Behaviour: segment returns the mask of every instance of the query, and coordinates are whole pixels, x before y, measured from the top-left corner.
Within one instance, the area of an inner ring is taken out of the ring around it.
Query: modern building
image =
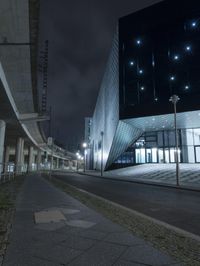
[[[169,100],[172,95],[178,95],[180,99],[177,105],[178,153],[180,162],[189,163],[200,163],[200,2],[194,0],[172,1],[164,1],[119,19],[116,33],[113,42],[112,48],[99,93],[94,113],[90,121],[89,137],[90,157],[93,169],[99,169],[103,166],[104,171],[116,166],[125,166],[146,163],[174,163],[176,149],[174,123],[174,106]]]

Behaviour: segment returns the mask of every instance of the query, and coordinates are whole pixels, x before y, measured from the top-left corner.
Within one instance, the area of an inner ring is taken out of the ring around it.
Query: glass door
[[[146,149],[146,162],[148,163],[152,163],[152,150],[150,149]]]
[[[195,161],[196,163],[200,163],[200,146],[195,146]]]

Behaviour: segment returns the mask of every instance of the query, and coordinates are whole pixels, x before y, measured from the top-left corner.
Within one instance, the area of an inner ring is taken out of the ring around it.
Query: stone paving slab
[[[64,265],[91,266],[100,265],[104,266],[119,265],[125,266],[134,265],[173,265],[177,262],[170,257],[155,249],[149,244],[143,240],[133,235],[125,229],[118,225],[113,223],[95,211],[90,209],[78,201],[56,188],[38,175],[31,175],[26,178],[17,202],[17,210],[5,258],[3,264],[5,266],[27,266]],[[35,223],[34,212],[51,212],[51,218],[48,223],[47,220]],[[63,216],[66,220],[54,219],[58,216]],[[80,220],[75,224],[67,222],[69,221],[75,221]],[[62,215],[58,215],[59,211]]]
[[[164,183],[170,185],[176,185],[176,164],[155,164],[145,164],[128,167],[104,172],[104,178],[110,178],[121,179],[129,181],[140,181],[158,183]],[[180,163],[180,184],[187,187],[193,188],[200,189],[200,164],[188,164]],[[79,173],[92,175],[96,176],[100,176],[100,172],[91,170],[85,173],[81,172]]]

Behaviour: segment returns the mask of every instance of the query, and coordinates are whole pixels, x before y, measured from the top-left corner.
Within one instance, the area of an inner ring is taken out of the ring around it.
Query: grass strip
[[[6,249],[8,242],[8,238],[11,227],[12,222],[14,215],[16,198],[22,184],[23,184],[24,178],[23,176],[16,176],[18,177],[9,182],[0,184],[0,259],[2,263],[2,261],[5,254]]]

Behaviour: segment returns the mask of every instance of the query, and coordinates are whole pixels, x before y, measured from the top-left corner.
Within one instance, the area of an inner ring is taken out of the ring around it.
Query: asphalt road
[[[81,175],[73,173],[67,173],[64,175],[57,175],[59,178],[68,183],[82,189],[95,194],[104,198],[120,204],[134,210],[170,224],[200,236],[200,192],[189,191],[151,185],[140,184],[136,183],[110,180],[85,175]]]

